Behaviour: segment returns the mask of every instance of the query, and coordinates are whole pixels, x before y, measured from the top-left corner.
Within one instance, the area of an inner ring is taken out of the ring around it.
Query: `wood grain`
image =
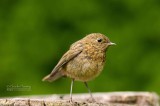
[[[68,94],[56,95],[57,94],[51,95],[40,95],[30,96],[12,97],[8,97],[0,98],[0,106],[72,106],[70,105],[75,106],[159,106],[159,98],[157,94],[152,92],[115,92],[107,93],[103,92],[105,93],[93,93],[94,99],[95,97],[96,102],[90,102],[89,98],[89,94],[74,94],[73,97],[73,101],[71,104],[69,101],[69,96]]]

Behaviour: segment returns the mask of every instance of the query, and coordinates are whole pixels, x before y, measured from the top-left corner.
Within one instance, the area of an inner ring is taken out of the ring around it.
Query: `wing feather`
[[[71,45],[70,49],[64,54],[58,63],[55,67],[50,74],[43,78],[43,81],[47,80],[48,81],[53,81],[61,77],[62,76],[63,76],[60,71],[60,68],[61,70],[63,66],[71,60],[80,54],[83,50],[83,46],[81,42],[79,41],[77,42],[75,42],[75,43]]]

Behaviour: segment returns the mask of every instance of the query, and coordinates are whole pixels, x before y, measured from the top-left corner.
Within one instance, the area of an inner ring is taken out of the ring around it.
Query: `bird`
[[[72,103],[72,90],[74,82],[75,81],[79,81],[83,82],[88,90],[89,94],[90,94],[90,98],[94,101],[91,91],[88,86],[87,82],[97,77],[102,71],[104,67],[106,60],[106,52],[110,46],[115,45],[117,44],[111,42],[108,37],[103,34],[99,33],[92,33],[85,36],[85,37],[77,41],[71,45],[69,49],[61,58],[58,63],[53,69],[50,74],[49,74],[42,79],[42,81],[46,81],[51,82],[56,80],[62,77],[67,77],[71,78],[70,96],[70,100]]]

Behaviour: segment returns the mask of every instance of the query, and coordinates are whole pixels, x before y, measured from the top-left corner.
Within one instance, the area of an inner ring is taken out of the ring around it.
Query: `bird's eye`
[[[99,42],[102,42],[102,39],[100,38],[96,40]]]

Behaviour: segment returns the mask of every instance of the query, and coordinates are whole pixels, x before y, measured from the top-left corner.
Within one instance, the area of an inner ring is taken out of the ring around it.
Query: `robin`
[[[85,86],[87,87],[88,91],[90,94],[91,99],[94,100],[91,92],[87,84],[87,82],[93,79],[99,75],[102,71],[105,63],[106,52],[109,46],[110,47],[112,45],[116,45],[116,44],[111,42],[108,37],[100,33],[92,33],[88,35],[76,42],[71,45],[69,50],[65,53],[54,68],[50,74],[43,78],[43,81],[47,81],[51,82],[54,81],[63,76],[66,76],[72,79],[70,93],[70,101],[72,101],[72,90],[73,84],[75,80],[78,81],[84,82]]]

